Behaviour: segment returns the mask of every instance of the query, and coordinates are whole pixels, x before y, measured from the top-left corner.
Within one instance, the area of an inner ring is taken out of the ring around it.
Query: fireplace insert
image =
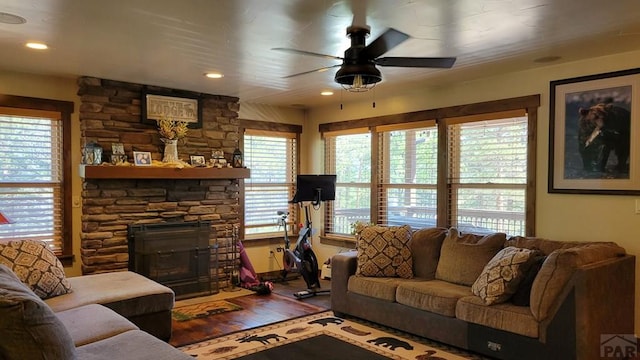
[[[211,244],[213,232],[210,221],[197,221],[193,222],[184,222],[128,225],[128,234],[129,269],[171,288],[175,293],[178,299],[210,294],[217,291],[217,283],[214,288],[211,273],[211,252],[216,246]],[[217,261],[217,256],[212,260]]]

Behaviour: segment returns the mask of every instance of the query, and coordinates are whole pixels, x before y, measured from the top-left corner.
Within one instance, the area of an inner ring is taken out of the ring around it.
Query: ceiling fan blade
[[[317,72],[323,72],[331,69],[334,68],[342,66],[342,64],[335,64],[337,65],[329,66],[313,70],[308,71],[285,76],[282,78],[289,78],[304,75]]]
[[[374,59],[382,55],[396,46],[408,39],[409,35],[399,31],[392,28],[390,28],[375,40],[374,40],[362,50],[361,57],[368,59]]]
[[[274,48],[270,49],[273,50],[285,52],[295,54],[311,56],[320,57],[331,59],[339,60],[343,60],[343,58],[335,56],[317,53],[306,51],[288,48]]]
[[[422,58],[400,57],[386,57],[375,59],[374,61],[376,65],[396,67],[410,67],[433,68],[451,68],[456,61],[456,57],[434,57]]]

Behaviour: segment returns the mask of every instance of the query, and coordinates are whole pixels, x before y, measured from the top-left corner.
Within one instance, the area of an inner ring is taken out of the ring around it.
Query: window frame
[[[489,123],[496,120],[495,125],[489,124],[485,126],[499,126],[510,122],[516,118],[527,118],[526,122],[528,128],[529,123],[527,115],[524,110],[514,110],[510,111],[495,112],[478,115],[455,118],[447,118],[441,121],[438,131],[445,131],[447,142],[443,148],[455,150],[447,150],[448,162],[447,171],[448,177],[446,183],[446,190],[449,195],[447,205],[449,210],[447,214],[446,224],[449,226],[459,226],[456,219],[461,213],[458,202],[458,196],[462,190],[467,189],[484,190],[495,189],[506,190],[508,189],[524,191],[526,206],[527,191],[526,187],[528,178],[526,178],[524,183],[514,183],[497,181],[493,182],[479,182],[472,183],[456,180],[461,178],[461,158],[462,152],[460,140],[461,132],[460,126],[468,125],[477,126],[478,123]],[[527,143],[526,151],[527,155],[530,150]],[[527,222],[525,208],[524,212],[525,218],[525,227]],[[523,234],[508,234],[509,235],[525,235]],[[500,219],[507,219],[505,216]]]
[[[62,247],[62,251],[56,254],[64,265],[70,265],[74,259],[73,250],[73,240],[72,236],[73,232],[72,205],[72,178],[71,149],[71,115],[74,111],[74,102],[57,100],[10,95],[0,95],[0,107],[21,109],[25,110],[46,111],[55,112],[59,114],[60,121],[62,122],[62,137],[63,141],[62,148],[62,187],[63,191],[62,206],[63,212]]]
[[[447,126],[439,126],[464,117],[482,117],[488,114],[516,111],[525,111],[527,118],[527,174],[525,219],[526,217],[525,236],[535,236],[535,230],[536,169],[537,115],[540,104],[540,94],[526,96],[432,109],[406,113],[358,119],[354,120],[319,124],[319,130],[322,135],[365,127],[372,129],[372,138],[377,138],[375,127],[394,125],[400,126],[417,122],[435,120],[438,125],[437,198],[437,226],[447,227],[451,225],[448,220],[450,211],[449,206],[448,175],[449,161],[447,151],[448,141]],[[372,222],[378,223],[379,204],[375,192],[372,196]],[[372,150],[372,162],[377,163],[378,144],[374,142]],[[372,169],[372,181],[378,181],[375,165]],[[328,240],[345,240],[325,235],[324,238]],[[377,183],[371,187],[376,188]]]
[[[276,133],[284,133],[295,134],[296,158],[293,165],[295,169],[296,174],[300,174],[300,138],[302,131],[302,125],[280,123],[264,121],[241,119],[239,129],[239,146],[245,153],[244,142],[244,137],[247,130],[256,131],[260,131]],[[246,191],[245,180],[241,178],[240,194],[241,202],[239,211],[240,219],[240,236],[243,241],[256,241],[266,239],[281,239],[281,235],[274,236],[270,233],[265,236],[253,235],[247,238],[245,226],[245,205]],[[295,206],[291,205],[289,221],[291,225],[289,229],[291,234],[297,227],[293,225],[300,222],[300,215]]]
[[[340,178],[337,179],[336,188],[336,195],[338,197],[339,187],[354,189],[369,189],[369,199],[370,205],[369,218],[366,222],[373,221],[374,217],[374,210],[378,206],[371,200],[377,192],[375,184],[372,177],[375,172],[377,160],[376,154],[373,150],[376,146],[377,139],[371,129],[362,128],[348,130],[329,133],[323,133],[325,148],[325,161],[324,172],[327,174],[336,174],[336,164],[334,161],[337,156],[336,145],[336,138],[340,136],[365,135],[369,136],[370,142],[370,155],[371,159],[369,165],[371,169],[370,177],[368,182],[348,183],[342,183]],[[334,218],[335,202],[326,202],[324,209],[325,220],[321,229],[321,237],[326,236],[336,238],[348,238],[350,234],[345,234],[334,231],[335,229],[333,218]],[[331,151],[331,156],[326,154]]]
[[[398,189],[403,189],[406,191],[405,196],[413,191],[416,195],[420,192],[437,191],[437,178],[433,183],[419,182],[412,183],[406,182],[398,182],[394,183],[390,182],[392,159],[388,157],[391,156],[391,136],[393,132],[406,132],[405,136],[416,138],[416,131],[427,131],[434,132],[437,138],[437,126],[435,120],[416,122],[402,124],[377,126],[375,129],[379,145],[377,150],[378,156],[378,178],[376,198],[378,202],[376,205],[378,209],[377,218],[378,223],[385,225],[395,225],[395,221],[391,221],[388,217],[389,209],[389,192]],[[403,160],[409,162],[416,173],[418,165],[418,146],[410,146],[405,142],[404,156]],[[416,217],[415,221],[419,223],[429,221],[428,216]],[[409,211],[411,206],[403,206],[398,208],[399,211]],[[434,167],[437,168],[437,148],[433,157],[435,162]],[[414,214],[421,214],[425,215],[427,213],[418,211]],[[437,214],[434,210],[433,217]],[[408,155],[413,156],[408,159]],[[427,210],[426,207],[421,210]]]

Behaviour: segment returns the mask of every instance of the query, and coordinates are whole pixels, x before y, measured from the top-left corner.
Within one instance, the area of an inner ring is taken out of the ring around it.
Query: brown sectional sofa
[[[42,300],[7,267],[0,264],[0,359],[147,359],[151,360],[174,359],[192,359],[188,356],[165,342],[171,335],[170,314],[174,300],[174,294],[170,289],[134,273],[118,272],[68,278],[71,288],[70,293]]]
[[[410,278],[356,275],[361,269],[358,265],[358,252],[352,251],[336,255],[331,259],[332,268],[331,297],[332,309],[337,316],[354,316],[461,348],[500,359],[600,359],[601,334],[634,334],[634,310],[635,258],[613,243],[577,243],[518,237],[509,239],[492,236],[472,236],[472,241],[458,241],[450,234],[458,234],[455,229],[432,228],[419,230],[413,233],[409,244],[414,275]],[[487,263],[487,258],[497,241],[503,241],[493,254],[507,247],[534,249],[541,257],[541,265],[531,285],[528,306],[520,306],[508,301],[490,305],[472,291],[473,280],[469,283]],[[472,249],[479,244],[486,247],[483,252]]]
[[[171,336],[171,313],[174,303],[174,292],[169,288],[134,272],[126,271],[105,273],[67,278],[71,286],[72,291],[66,294],[53,297],[45,300],[48,306],[56,313],[90,304],[100,304],[111,309],[129,320],[142,330],[151,334],[164,341],[168,341]]]

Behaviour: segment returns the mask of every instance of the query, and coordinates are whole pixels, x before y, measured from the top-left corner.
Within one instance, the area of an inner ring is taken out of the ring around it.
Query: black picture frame
[[[202,101],[200,96],[191,94],[166,91],[153,91],[145,88],[142,90],[141,105],[141,115],[142,123],[156,125],[158,120],[163,117],[177,121],[184,121],[188,123],[188,127],[192,129],[202,128]]]
[[[548,193],[615,195],[640,195],[640,163],[638,159],[640,151],[640,125],[638,121],[638,112],[640,108],[640,68],[550,81],[549,148],[549,162]]]

